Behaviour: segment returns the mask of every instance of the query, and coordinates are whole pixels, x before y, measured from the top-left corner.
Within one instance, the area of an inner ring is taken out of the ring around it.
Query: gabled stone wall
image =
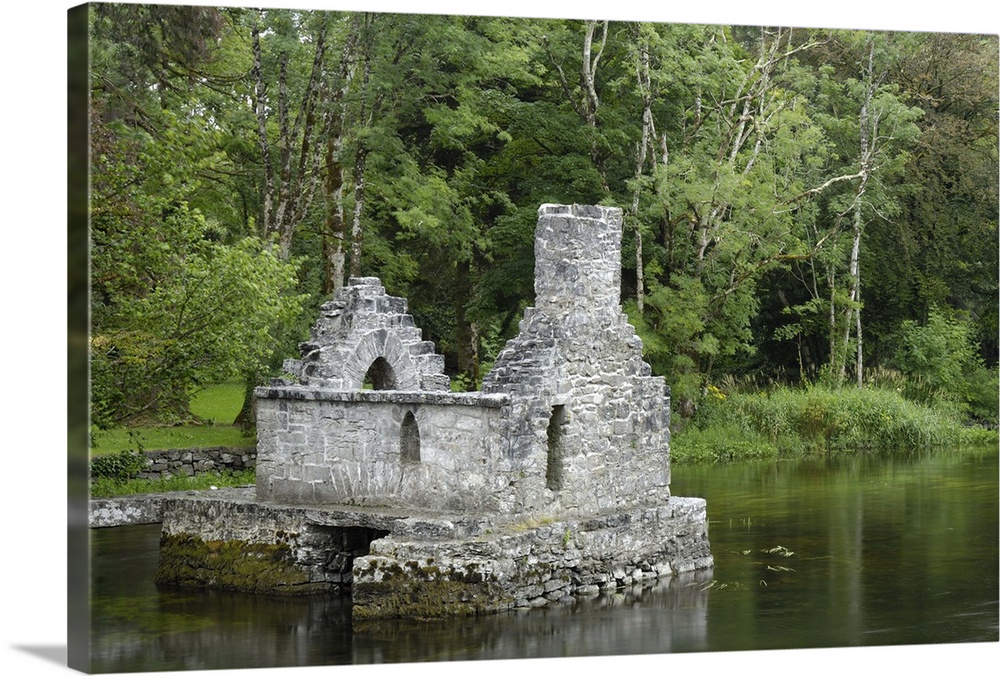
[[[536,232],[535,307],[526,309],[518,335],[505,346],[483,384],[484,393],[508,393],[512,399],[506,451],[531,469],[523,491],[526,509],[568,514],[593,514],[663,503],[669,496],[669,394],[662,378],[650,376],[650,367],[642,360],[642,344],[620,307],[621,210],[615,208],[547,205],[540,208]]]
[[[406,299],[387,295],[378,278],[354,276],[331,300],[321,306],[321,315],[313,327],[311,340],[299,346],[303,359],[285,361],[285,367],[301,384],[344,391],[360,390],[372,365],[378,363],[375,368],[375,389],[410,391],[448,391],[450,382],[444,372],[444,358],[434,352],[434,343],[423,340],[421,330],[415,326],[413,317],[407,313]]]

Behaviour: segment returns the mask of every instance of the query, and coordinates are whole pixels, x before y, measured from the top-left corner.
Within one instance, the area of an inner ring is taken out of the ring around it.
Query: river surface
[[[598,596],[546,609],[443,622],[385,621],[352,630],[349,600],[325,597],[289,599],[157,588],[152,581],[158,557],[158,525],[92,530],[92,672],[119,672],[612,655],[998,641],[998,452],[993,449],[855,456],[673,468],[673,494],[707,498],[715,568],[710,573],[663,581],[634,593]]]

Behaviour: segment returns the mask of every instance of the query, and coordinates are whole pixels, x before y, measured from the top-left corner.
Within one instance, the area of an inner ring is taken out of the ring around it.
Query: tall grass
[[[916,449],[939,446],[996,443],[996,432],[966,427],[951,406],[915,403],[893,389],[845,387],[841,388],[814,385],[802,388],[782,386],[759,392],[722,392],[708,397],[689,427],[674,437],[671,456],[680,462],[789,455],[819,451],[828,452]],[[713,452],[709,446],[710,442],[717,445]]]

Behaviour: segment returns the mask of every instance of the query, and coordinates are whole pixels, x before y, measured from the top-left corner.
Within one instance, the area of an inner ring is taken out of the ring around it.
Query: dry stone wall
[[[182,476],[194,476],[208,472],[240,472],[255,467],[257,454],[255,447],[204,447],[195,449],[172,449],[143,451],[147,464],[145,469],[138,474],[138,478],[154,480]]]

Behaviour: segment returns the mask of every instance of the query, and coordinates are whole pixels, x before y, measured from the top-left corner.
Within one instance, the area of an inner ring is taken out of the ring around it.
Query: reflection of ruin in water
[[[301,598],[167,587],[156,588],[150,583],[158,552],[157,526],[129,526],[95,531],[95,572],[99,577],[92,635],[93,672],[103,672],[353,664],[394,663],[444,659],[503,659],[590,655],[608,655],[709,649],[706,635],[708,594],[704,590],[712,571],[702,571],[645,582],[615,593],[583,597],[533,610],[468,617],[460,621],[396,619],[352,622],[350,598],[323,594]]]
[[[500,352],[479,393],[450,393],[443,361],[413,322],[404,299],[388,296],[377,278],[354,278],[323,307],[300,359],[286,361],[285,370],[296,377],[257,390],[258,443],[256,501],[171,500],[164,504],[164,558],[157,579],[174,584],[214,585],[249,591],[300,593],[351,585],[356,618],[474,614],[555,603],[568,596],[615,590],[643,581],[711,567],[704,499],[671,497],[669,455],[669,390],[642,359],[642,344],[620,307],[621,210],[608,207],[543,205],[536,230],[535,306],[526,310],[517,336]],[[354,550],[322,535],[340,527],[375,529],[389,534]],[[217,551],[233,558],[220,565]]]

